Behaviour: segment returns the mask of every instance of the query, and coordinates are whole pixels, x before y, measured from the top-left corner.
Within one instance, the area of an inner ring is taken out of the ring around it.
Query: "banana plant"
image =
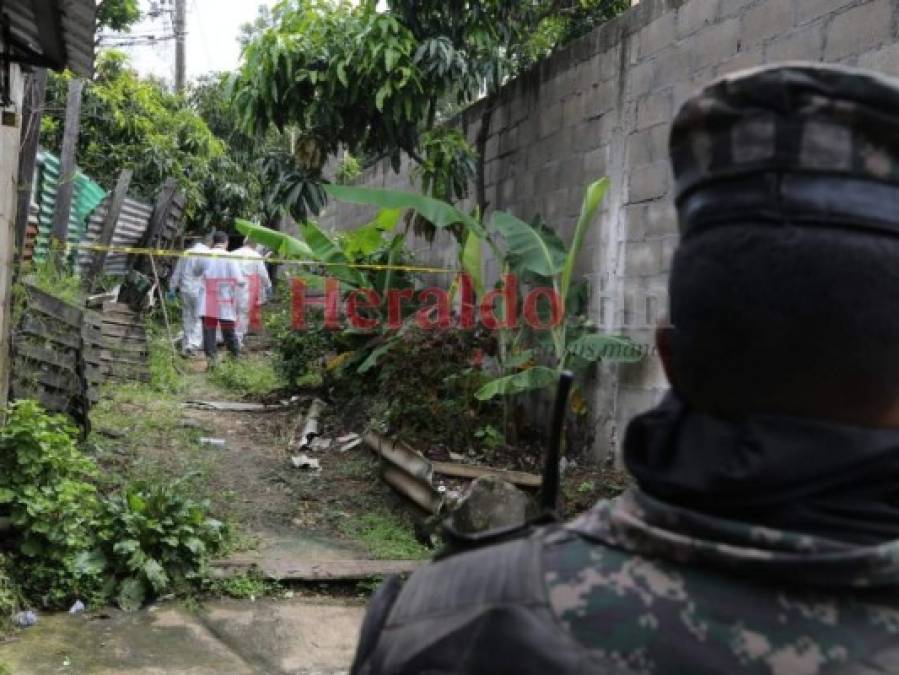
[[[566,314],[572,307],[574,270],[585,239],[595,220],[596,212],[609,187],[608,178],[602,178],[587,187],[570,247],[566,247],[552,230],[537,223],[528,223],[506,212],[496,211],[487,223],[445,202],[414,193],[352,186],[326,186],[326,190],[334,199],[392,210],[412,209],[439,229],[460,224],[468,230],[459,254],[460,267],[471,277],[479,293],[484,289],[482,248],[485,244],[500,263],[504,273],[516,274],[518,278],[551,287]],[[568,368],[582,369],[590,363],[602,360],[609,362],[635,362],[642,359],[643,352],[628,338],[603,334],[590,330],[588,322],[570,320],[576,317],[568,316],[549,330],[552,357],[550,366],[539,363],[535,348],[526,345],[527,335],[524,330],[501,329],[498,336],[501,375],[483,386],[476,394],[477,399],[487,400],[497,396],[508,396],[549,387],[556,382],[561,371]]]

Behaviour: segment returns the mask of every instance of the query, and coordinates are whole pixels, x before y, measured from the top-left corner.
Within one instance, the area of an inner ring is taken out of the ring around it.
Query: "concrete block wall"
[[[503,88],[487,148],[488,201],[527,220],[539,214],[569,241],[586,184],[605,174],[613,182],[597,224],[585,244],[579,271],[591,283],[592,315],[606,330],[628,334],[640,342],[652,343],[652,327],[664,318],[667,307],[667,275],[678,238],[667,149],[671,120],[682,102],[701,86],[719,76],[761,64],[787,60],[827,61],[862,66],[899,76],[899,0],[643,0],[640,4],[566,48]],[[593,455],[598,459],[610,458],[618,451],[628,419],[654,405],[667,389],[658,359],[653,355],[637,366],[600,368],[594,388]],[[397,176],[384,164],[365,174],[363,184],[414,189],[407,167]],[[364,222],[367,212],[333,204],[322,219],[327,226],[350,227]],[[452,266],[456,251],[450,240],[440,240],[432,247],[417,245],[421,259]],[[473,139],[480,119],[480,105],[475,105],[456,120]],[[496,262],[489,262],[488,271],[496,275]]]

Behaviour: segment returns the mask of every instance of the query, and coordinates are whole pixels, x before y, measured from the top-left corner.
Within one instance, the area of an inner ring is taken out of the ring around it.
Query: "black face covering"
[[[624,462],[645,493],[676,505],[738,521],[859,544],[870,545],[899,539],[899,430],[854,427],[807,419],[758,414],[739,421],[730,421],[692,411],[671,393],[657,408],[631,421],[625,440]]]

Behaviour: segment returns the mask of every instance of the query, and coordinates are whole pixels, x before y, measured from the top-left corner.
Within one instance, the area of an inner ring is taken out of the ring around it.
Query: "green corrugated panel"
[[[40,167],[36,199],[39,206],[39,230],[36,240],[33,260],[40,262],[46,258],[59,182],[59,158],[42,149],[38,154],[37,162]],[[87,219],[92,211],[100,204],[107,194],[103,188],[77,169],[75,180],[72,207],[70,215],[67,239],[69,243],[80,243],[85,235]]]

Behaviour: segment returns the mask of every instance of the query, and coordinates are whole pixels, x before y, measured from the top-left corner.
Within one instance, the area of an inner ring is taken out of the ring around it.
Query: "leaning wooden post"
[[[114,191],[111,196],[98,240],[94,243],[97,247],[93,252],[90,266],[83,277],[83,286],[89,293],[95,289],[102,275],[109,247],[112,242],[116,227],[133,174],[132,169],[123,169],[118,178]]]
[[[73,196],[76,167],[75,161],[80,122],[80,116],[83,81],[77,77],[69,81],[67,98],[65,122],[60,158],[59,183],[53,217],[50,241],[51,250],[60,264],[64,259],[64,252],[68,234],[68,226]]]
[[[15,228],[16,238],[16,249],[19,261],[23,260],[29,212],[33,193],[33,179],[38,149],[41,123],[45,101],[47,78],[47,69],[39,68],[29,79],[23,106],[21,145],[21,152],[19,158],[18,193]]]

